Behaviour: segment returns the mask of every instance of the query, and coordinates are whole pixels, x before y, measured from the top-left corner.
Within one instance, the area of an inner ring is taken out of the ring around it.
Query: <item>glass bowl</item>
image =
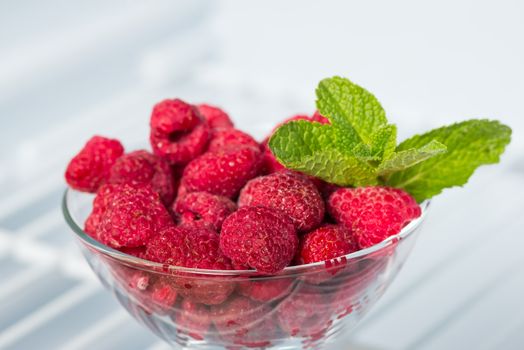
[[[63,200],[63,210],[66,221],[79,240],[81,249],[88,263],[106,288],[110,290],[131,315],[176,349],[239,349],[248,348],[309,349],[332,348],[340,334],[349,332],[362,318],[376,301],[381,297],[404,263],[415,241],[428,208],[429,202],[421,203],[422,215],[407,226],[397,235],[391,237],[377,245],[330,261],[289,267],[277,275],[264,276],[252,271],[222,271],[195,269],[159,264],[137,258],[112,249],[96,241],[83,232],[82,227],[91,209],[93,195],[66,189]]]

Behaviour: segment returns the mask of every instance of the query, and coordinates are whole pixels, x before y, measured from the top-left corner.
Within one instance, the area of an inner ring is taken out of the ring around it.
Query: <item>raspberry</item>
[[[255,140],[249,135],[237,129],[231,128],[222,128],[214,130],[213,135],[208,147],[208,152],[219,152],[226,149],[233,148],[238,148],[244,146],[248,147],[252,147],[258,150],[260,147],[257,141]]]
[[[231,278],[220,277],[196,274],[192,277],[185,277],[183,273],[178,275],[175,280],[181,294],[185,298],[195,302],[207,305],[219,305],[226,301],[236,288],[236,281]]]
[[[318,122],[322,124],[330,124],[330,123],[329,119],[323,116],[317,111],[315,111],[315,112],[311,118],[312,121],[314,121]]]
[[[339,223],[352,231],[360,248],[363,249],[378,243],[391,236],[397,234],[412,220],[420,216],[421,212],[420,208],[416,202],[409,194],[402,190],[394,188],[376,186],[378,187],[346,188],[342,188],[335,191],[330,197],[328,201],[328,209],[331,216]]]
[[[209,126],[214,129],[217,128],[223,128],[234,127],[233,123],[227,113],[217,107],[205,104],[201,104],[197,106],[198,110],[203,117],[206,121]]]
[[[146,247],[144,246],[140,246],[138,247],[131,247],[133,248],[126,247],[122,247],[118,249],[120,251],[126,254],[131,255],[137,257],[141,259],[145,259],[145,255]]]
[[[325,206],[321,196],[318,190],[312,182],[306,177],[300,174],[287,171],[278,172],[251,180],[241,191],[238,202],[239,207],[248,206],[262,206],[281,210],[291,218],[295,226],[298,231],[307,231],[312,229],[320,224],[324,216]]]
[[[300,115],[295,115],[286,119],[283,121],[279,123],[273,128],[269,137],[268,136],[268,140],[272,134],[281,126],[289,122],[293,121],[302,120],[311,121],[311,119],[308,115],[298,114]]]
[[[105,138],[100,136],[94,136],[88,141],[82,149],[70,162],[67,167],[65,174],[65,178],[68,184],[73,188],[80,191],[95,193],[100,186],[106,182],[109,176],[109,172],[114,163],[124,153],[124,148],[118,140]]]
[[[288,278],[279,278],[281,279],[265,280],[252,280],[239,282],[238,287],[238,291],[241,295],[249,297],[254,300],[262,302],[269,302],[280,298],[288,294],[291,290],[293,286],[293,280]]]
[[[365,259],[358,262],[360,266],[358,269],[354,266],[352,267],[354,271],[353,273],[345,276],[338,283],[338,285],[334,291],[331,303],[331,308],[338,318],[344,317],[346,315],[353,312],[353,310],[360,302],[359,300],[369,292],[370,288],[380,277],[379,277],[387,266],[387,259],[383,259],[374,261]]]
[[[97,234],[101,242],[114,248],[143,246],[161,230],[174,225],[170,215],[161,202],[158,193],[154,192],[149,185],[136,186],[124,185],[118,185],[118,188],[112,196],[112,200],[106,210],[101,216]]]
[[[150,139],[151,145],[155,154],[166,159],[172,164],[183,164],[188,162],[204,152],[210,137],[209,128],[202,119],[197,109],[193,106],[178,99],[172,100],[165,100],[155,105],[151,117],[150,125],[151,127]]]
[[[277,316],[281,329],[292,336],[314,336],[323,332],[331,325],[330,316],[331,318],[329,298],[321,293],[324,293],[320,288],[316,288],[307,284],[303,284],[293,293],[280,303],[277,310]]]
[[[222,270],[231,270],[231,262],[219,249],[219,236],[213,231],[209,229],[200,227],[175,227],[171,226],[160,232],[148,242],[147,246],[146,255],[147,259],[155,262],[172,265],[191,268]]]
[[[261,162],[260,151],[249,147],[243,147],[238,149],[231,149],[225,152],[207,153],[190,162],[186,167],[182,176],[181,185],[189,192],[203,191],[231,198],[234,198],[245,184],[259,173]]]
[[[236,264],[244,265],[258,270],[259,272],[271,274],[280,271],[290,263],[297,249],[298,238],[292,222],[283,212],[274,209],[262,207],[244,207],[232,214],[224,221],[220,237],[220,249]]]
[[[278,162],[278,161],[272,152],[268,145],[268,139],[267,139],[262,142],[261,147],[262,152],[263,156],[263,171],[265,174],[269,174],[282,170],[286,169],[285,166]]]
[[[178,215],[180,225],[194,225],[207,227],[219,233],[222,225],[222,224],[226,217],[236,210],[236,204],[226,197],[214,195],[204,192],[192,192],[178,199],[173,206],[173,211]]]
[[[161,232],[148,243],[146,253],[146,258],[154,262],[192,268],[220,270],[231,270],[231,262],[219,249],[219,236],[212,230],[200,227],[171,227]],[[185,297],[197,302],[209,305],[219,304],[225,301],[237,285],[232,281],[227,281],[223,279],[197,275],[193,277],[180,272],[174,278],[174,282],[178,287],[178,291]]]
[[[270,339],[274,338],[276,330],[274,323],[270,317],[271,309],[267,304],[259,303],[248,298],[239,296],[220,305],[211,307],[211,314],[214,324],[222,339],[235,344],[244,345],[250,347],[265,347],[270,345]]]
[[[93,205],[92,210],[86,221],[84,225],[84,231],[94,239],[99,240],[98,235],[98,227],[102,214],[105,212],[112,201],[114,193],[118,191],[121,186],[117,185],[108,184],[104,184],[99,188],[95,197],[93,201]]]
[[[169,277],[160,276],[152,285],[148,290],[153,307],[156,312],[160,314],[167,314],[173,307],[176,301],[178,293],[171,280]]]
[[[176,317],[176,322],[179,327],[179,331],[187,334],[197,340],[204,340],[204,337],[211,325],[211,320],[209,308],[206,305],[194,302],[188,299],[184,299],[180,306],[180,312]]]
[[[164,204],[168,206],[172,203],[175,195],[175,186],[172,172],[169,163],[165,160],[144,150],[134,151],[119,158],[111,169],[109,179],[109,183],[119,184],[126,183],[134,185],[143,184],[150,184],[155,191],[159,193]]]
[[[296,260],[297,264],[306,264],[323,261],[327,261],[356,251],[358,247],[350,231],[341,226],[335,225],[325,225],[304,235],[300,241],[298,253]]]

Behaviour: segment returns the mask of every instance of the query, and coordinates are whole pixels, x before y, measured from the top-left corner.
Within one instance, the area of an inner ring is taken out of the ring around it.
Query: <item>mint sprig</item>
[[[396,149],[401,153],[428,143],[428,140],[433,140],[445,145],[448,151],[421,162],[411,167],[391,173],[385,180],[388,185],[405,189],[419,201],[429,198],[440,193],[445,188],[464,185],[476,169],[483,164],[491,164],[499,162],[500,156],[511,139],[511,129],[497,121],[483,120],[471,120],[436,129],[421,135],[417,135],[402,142]]]
[[[341,186],[361,186],[381,184],[403,188],[409,192],[420,202],[441,192],[444,188],[463,185],[478,166],[497,162],[510,140],[512,129],[496,121],[480,120],[472,120],[433,130],[425,134],[415,136],[396,146],[396,126],[388,123],[384,110],[377,99],[365,89],[340,76],[321,80],[316,90],[317,98],[317,108],[322,115],[329,119],[330,124],[322,124],[303,120],[286,123],[277,129],[270,139],[269,147],[278,160],[288,168],[302,172]]]

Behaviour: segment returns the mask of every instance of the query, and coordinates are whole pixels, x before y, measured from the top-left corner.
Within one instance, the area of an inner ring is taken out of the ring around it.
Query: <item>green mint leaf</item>
[[[438,194],[445,188],[464,185],[476,168],[484,164],[497,163],[506,146],[510,142],[511,134],[511,129],[497,121],[483,120],[470,120],[436,129],[424,134],[415,136],[401,143],[397,148],[397,152],[420,148],[433,140],[440,142],[447,147],[447,152],[433,157],[406,169],[393,173],[385,179],[388,185],[402,188],[412,194],[419,202]]]
[[[360,186],[377,184],[375,169],[351,154],[351,148],[347,148],[347,141],[344,136],[334,130],[333,126],[300,120],[287,123],[278,128],[269,140],[269,147],[279,162],[288,168],[343,186],[355,185]]]
[[[324,116],[328,118],[333,126],[344,130],[344,136],[349,144],[355,146],[361,143],[371,146],[377,129],[388,123],[383,108],[375,97],[365,89],[353,83],[347,79],[339,77],[333,77],[322,80],[319,84],[316,91],[317,99],[316,103],[318,111]]]
[[[391,124],[381,126],[373,135],[372,138],[372,153],[377,156],[379,160],[389,159],[394,152],[397,144],[396,135],[397,137],[397,131],[396,126]]]
[[[419,148],[413,148],[393,153],[390,158],[381,163],[378,169],[378,175],[383,176],[387,175],[391,173],[403,170],[415,165],[435,156],[446,152],[447,148],[445,145],[435,140],[433,140]]]

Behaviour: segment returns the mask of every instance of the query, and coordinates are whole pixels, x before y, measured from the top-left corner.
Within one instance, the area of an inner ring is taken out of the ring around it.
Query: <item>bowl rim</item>
[[[243,276],[251,274],[260,275],[256,270],[219,270],[192,268],[166,264],[158,263],[143,259],[124,253],[103,244],[88,235],[79,225],[74,218],[69,209],[69,193],[85,194],[83,192],[77,191],[67,187],[62,198],[62,211],[66,222],[82,243],[95,250],[127,265],[130,264],[134,267],[144,270],[149,270],[155,273],[170,273],[174,272],[205,275],[232,276]],[[430,200],[426,200],[419,204],[421,211],[421,215],[417,218],[413,220],[407,225],[397,234],[389,237],[383,241],[370,247],[333,259],[330,261],[342,259],[347,262],[373,254],[382,251],[393,244],[410,236],[421,224],[424,220],[428,211],[430,204]],[[281,271],[274,275],[266,275],[266,277],[277,277],[282,275],[297,274],[303,273],[319,267],[325,267],[326,261],[318,262],[300,265],[288,266]]]

